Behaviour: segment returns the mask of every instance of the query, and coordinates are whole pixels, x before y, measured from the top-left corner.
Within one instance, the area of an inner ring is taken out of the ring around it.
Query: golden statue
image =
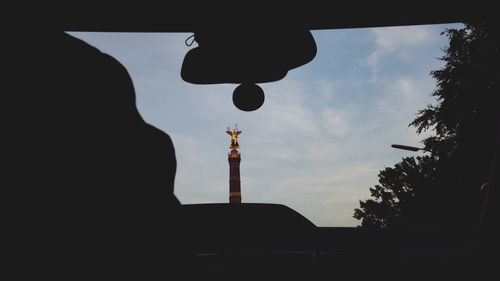
[[[226,133],[231,136],[231,144],[230,148],[235,150],[239,148],[240,147],[238,143],[238,134],[239,136],[242,132],[243,131],[239,131],[237,127],[237,124],[235,124],[235,128],[232,132],[228,126],[227,129]]]

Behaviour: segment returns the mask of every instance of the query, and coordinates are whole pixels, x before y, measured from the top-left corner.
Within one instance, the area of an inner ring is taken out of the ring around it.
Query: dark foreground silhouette
[[[15,272],[20,276],[31,275],[69,280],[81,277],[92,279],[119,279],[136,275],[142,277],[164,275],[169,265],[170,256],[178,260],[180,244],[176,237],[176,213],[179,203],[173,193],[176,162],[173,144],[167,134],[144,122],[136,109],[134,88],[127,70],[114,58],[81,41],[62,32],[47,32],[39,37],[32,34],[22,34],[24,40],[17,42],[19,50],[16,54],[14,95],[18,106],[12,116],[16,122],[9,139],[12,148],[8,156],[11,179],[8,188],[11,193],[8,199],[9,237],[5,242],[13,248],[8,257],[18,268]]]

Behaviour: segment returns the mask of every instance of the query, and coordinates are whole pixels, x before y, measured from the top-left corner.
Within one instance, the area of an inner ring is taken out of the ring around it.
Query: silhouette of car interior
[[[327,276],[351,279],[382,278],[389,279],[405,276],[431,278],[458,276],[468,268],[472,271],[479,270],[471,265],[477,252],[477,229],[462,229],[460,235],[429,229],[378,230],[346,227],[317,227],[300,214],[286,206],[278,204],[179,204],[174,198],[167,203],[178,208],[163,208],[158,193],[133,195],[132,191],[122,196],[121,206],[126,209],[136,226],[132,232],[139,235],[141,226],[145,232],[157,233],[158,221],[175,219],[180,251],[188,252],[180,266],[194,276],[206,278],[295,278],[312,279]],[[259,83],[285,79],[288,70],[303,65],[314,58],[315,50],[309,31],[320,29],[353,28],[463,22],[480,19],[489,15],[488,9],[437,6],[433,7],[412,7],[411,15],[405,5],[381,8],[370,3],[366,8],[378,11],[369,15],[362,15],[354,4],[335,9],[318,6],[306,5],[282,12],[269,8],[257,7],[240,10],[224,6],[207,6],[194,10],[187,7],[167,9],[147,4],[131,6],[122,6],[117,10],[109,6],[93,7],[83,6],[73,9],[63,9],[46,26],[56,31],[149,32],[193,32],[200,42],[212,40],[213,49],[192,51],[186,56],[181,75],[187,82],[204,84],[217,83]],[[151,146],[159,149],[162,155],[157,155],[153,148],[135,153],[133,144],[120,146],[132,154],[130,159],[121,159],[118,149],[109,148],[117,143],[96,144],[88,134],[84,139],[73,135],[70,127],[68,133],[51,132],[91,148],[99,147],[103,151],[111,150],[104,158],[92,159],[83,152],[77,155],[106,168],[102,161],[114,164],[119,161],[145,163],[160,167],[147,175],[154,181],[163,181],[162,171],[172,169],[172,164],[163,164],[161,157],[173,157],[169,149],[161,149],[163,142],[171,143],[168,137],[127,113],[122,114],[117,110],[116,124],[124,120],[138,132],[134,137],[121,129],[113,132],[127,138],[141,141],[141,134],[154,136],[159,141]],[[66,220],[97,218],[102,227],[114,233],[113,226],[123,230],[121,222],[111,223],[117,216],[101,217],[105,210],[115,214],[104,207],[114,195],[129,192],[115,189],[108,192],[95,189],[93,194],[101,194],[103,199],[92,213],[75,213]],[[97,119],[77,119],[89,134],[101,134],[105,140],[113,140],[108,126]],[[81,61],[70,56],[65,63],[92,64],[92,58],[86,48],[82,52]],[[111,172],[118,177],[133,170],[124,164]],[[489,186],[490,190],[498,190],[499,172],[493,174]],[[75,177],[75,171],[65,167],[64,179]],[[72,147],[48,145],[54,151],[65,151]],[[233,50],[225,47],[230,40],[240,42]],[[497,197],[490,196],[489,209],[498,204]],[[131,243],[123,241],[110,248],[117,252],[122,245]],[[159,213],[145,220],[136,214]],[[58,160],[71,162],[61,152],[56,154]],[[108,90],[123,89],[120,85],[104,85]],[[92,108],[96,105],[83,99],[79,103]],[[90,194],[82,194],[87,202],[96,199]],[[137,206],[126,200],[133,197],[140,202]],[[34,199],[26,205],[43,207]],[[153,204],[146,203],[148,196],[156,197]],[[93,185],[83,177],[82,187]],[[54,36],[54,42],[51,46],[57,48],[58,37]],[[73,210],[69,200],[64,206],[69,210]],[[492,170],[498,171],[498,163],[494,163]],[[54,215],[59,209],[44,212]],[[124,269],[113,263],[117,272]],[[85,126],[93,121],[98,127]],[[212,52],[216,52],[218,61],[214,61]],[[114,183],[112,178],[101,185]],[[142,184],[136,178],[131,184]],[[124,178],[119,184],[129,185]],[[162,239],[153,234],[150,239]],[[82,245],[77,248],[83,251],[86,246]],[[143,263],[151,262],[159,254]],[[93,175],[92,180],[98,181],[98,177]],[[282,45],[285,40],[290,48]],[[93,251],[100,252],[98,245]],[[56,112],[69,115],[75,113]],[[277,59],[277,53],[284,54]],[[140,253],[141,249],[131,249]]]

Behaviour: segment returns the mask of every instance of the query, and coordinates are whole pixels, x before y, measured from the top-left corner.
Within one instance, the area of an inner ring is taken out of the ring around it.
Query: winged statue
[[[230,148],[233,149],[237,149],[240,147],[238,143],[238,136],[243,132],[239,130],[238,131],[237,125],[236,123],[235,128],[235,129],[234,129],[231,131],[230,127],[227,127],[227,129],[226,133],[231,136],[231,143]]]

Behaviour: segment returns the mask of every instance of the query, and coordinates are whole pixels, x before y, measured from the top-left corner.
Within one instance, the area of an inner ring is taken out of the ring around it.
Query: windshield
[[[238,137],[241,156],[241,202],[256,203],[277,203],[289,206],[319,226],[357,226],[361,222],[352,216],[360,201],[370,198],[370,188],[378,184],[378,175],[380,171],[399,162],[404,157],[426,154],[422,151],[415,152],[393,149],[390,145],[394,143],[422,147],[421,141],[432,134],[432,130],[417,134],[415,128],[408,126],[415,118],[418,111],[437,101],[431,95],[437,83],[429,73],[444,66],[441,58],[449,40],[441,33],[447,28],[462,28],[462,24],[397,27],[324,30],[312,31],[318,50],[316,56],[310,63],[290,71],[285,78],[276,82],[260,84],[265,93],[266,100],[261,108],[252,112],[239,111],[232,103],[234,84],[208,85],[193,85],[182,80],[180,73],[183,58],[187,51],[195,46],[187,47],[185,41],[193,33],[106,33],[70,32],[70,34],[113,56],[126,67],[133,81],[139,111],[145,121],[169,134],[174,144],[177,158],[177,171],[175,183],[175,194],[182,204],[209,203],[227,203],[229,194],[229,169],[227,156],[230,151],[231,139],[225,131],[236,124],[242,132]]]

